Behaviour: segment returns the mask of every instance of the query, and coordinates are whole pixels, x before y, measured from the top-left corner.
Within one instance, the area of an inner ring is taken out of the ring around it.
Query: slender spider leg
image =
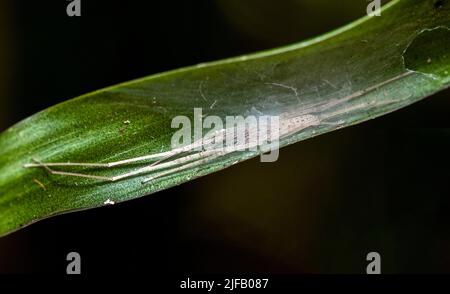
[[[223,150],[221,146],[218,150],[213,147],[218,147],[222,142],[216,142],[216,136],[204,140],[204,138],[186,146],[177,148],[170,151],[113,162],[107,163],[44,163],[33,158],[34,163],[25,165],[26,168],[39,167],[43,167],[49,174],[62,176],[75,177],[114,182],[143,174],[157,172],[166,169],[171,169],[150,178],[147,182],[155,178],[159,178],[180,171],[196,166],[225,154],[233,152],[235,150]],[[53,169],[52,167],[73,167],[77,166],[84,167],[93,167],[110,168],[150,159],[159,159],[151,164],[135,170],[114,176],[105,176],[93,175],[84,173],[68,172]],[[204,145],[213,143],[209,148],[214,148],[197,152],[197,153],[187,155],[165,162],[167,160],[187,152],[193,152],[196,147],[204,147]],[[216,133],[224,133],[227,129],[222,129]],[[247,142],[253,145],[257,142]],[[248,139],[249,134],[246,134],[246,139]]]
[[[203,165],[203,164],[211,161],[211,160],[216,158],[224,154],[226,152],[218,152],[218,153],[210,155],[201,159],[192,162],[170,170],[162,172],[145,180],[142,181],[142,184],[146,184],[149,182],[162,177],[169,176],[169,175],[195,167]]]
[[[25,164],[24,167],[26,168],[45,167],[43,166],[52,167],[91,167],[106,168],[110,168],[119,166],[126,165],[142,161],[153,160],[158,160],[154,163],[158,163],[176,155],[182,152],[181,150],[173,150],[171,151],[138,157],[133,158],[114,162],[104,163],[75,163],[67,162],[43,163],[41,162],[37,163]]]

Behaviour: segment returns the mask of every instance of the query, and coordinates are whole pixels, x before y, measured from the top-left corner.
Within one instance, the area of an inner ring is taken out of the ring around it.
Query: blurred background
[[[381,253],[383,273],[440,273],[450,271],[449,193],[450,107],[450,91],[445,91],[407,108],[379,119],[302,142],[282,149],[277,163],[261,164],[257,158],[220,172],[153,195],[118,205],[60,216],[45,220],[0,239],[0,273],[65,273],[67,252],[75,251],[81,253],[83,273],[161,273],[165,274],[208,273],[365,273],[367,252],[375,251]],[[2,0],[0,4],[0,131],[38,111],[81,94],[128,80],[175,68],[270,48],[296,42],[328,31],[365,15],[368,2],[364,0],[276,0],[118,1],[112,0],[82,1],[82,16],[69,18],[66,14],[67,0],[40,1]]]

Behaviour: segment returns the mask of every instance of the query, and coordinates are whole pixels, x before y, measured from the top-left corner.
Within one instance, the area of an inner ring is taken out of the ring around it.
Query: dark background
[[[382,270],[386,273],[433,273],[448,272],[450,268],[449,198],[450,92],[446,91],[385,117],[290,146],[282,150],[276,164],[261,164],[257,159],[159,193],[118,205],[60,216],[43,221],[0,239],[0,273],[65,273],[67,252],[74,251],[81,253],[83,273],[273,273],[365,273],[367,252],[376,251],[382,255]],[[325,32],[364,15],[367,2],[363,0],[330,1],[326,0],[252,0],[140,1],[82,0],[82,16],[70,18],[65,13],[67,0],[41,1],[1,0],[0,5],[0,131],[35,112],[75,96],[124,81],[175,68],[288,44]]]

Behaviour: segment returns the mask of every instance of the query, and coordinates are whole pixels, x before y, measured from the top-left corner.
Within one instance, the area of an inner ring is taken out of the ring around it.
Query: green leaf
[[[449,46],[450,42],[450,1],[418,0],[397,0],[385,6],[381,17],[364,18],[340,29],[308,41],[269,51],[163,73],[100,90],[52,107],[29,118],[12,127],[0,135],[0,235],[5,235],[24,226],[53,215],[115,203],[147,195],[213,172],[258,155],[259,152],[236,152],[210,159],[195,167],[180,171],[168,168],[175,173],[141,184],[151,173],[113,182],[49,174],[45,168],[23,168],[35,158],[43,162],[108,162],[127,159],[171,150],[171,137],[178,130],[170,127],[174,116],[186,115],[193,120],[194,108],[203,108],[203,115],[217,115],[225,121],[225,116],[279,115],[285,124],[288,118],[315,118],[316,122],[282,134],[279,145],[284,146],[334,130],[362,122],[404,107],[449,86],[450,82]],[[138,162],[132,165],[109,168],[82,168],[66,167],[53,169],[104,176],[117,175],[150,164],[145,162]]]

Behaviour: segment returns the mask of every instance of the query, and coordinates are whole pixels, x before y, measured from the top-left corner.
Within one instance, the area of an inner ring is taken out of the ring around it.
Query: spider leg
[[[194,142],[194,143],[165,152],[118,161],[106,163],[80,163],[62,162],[44,163],[33,158],[34,163],[24,165],[25,168],[30,168],[43,167],[49,174],[56,175],[83,178],[113,182],[147,173],[149,173],[182,165],[192,161],[197,161],[204,157],[209,157],[215,154],[218,156],[224,152],[221,150],[207,150],[188,155],[165,162],[169,159],[176,157],[184,153],[193,152],[194,149],[202,147],[205,143],[210,143],[211,139],[206,140],[202,139]],[[54,167],[87,167],[110,168],[138,162],[147,160],[157,160],[149,165],[138,169],[115,176],[110,177],[94,175],[84,173],[68,172],[51,169]]]
[[[224,152],[222,151],[211,150],[207,151],[204,151],[190,155],[178,158],[168,162],[158,164],[158,165],[153,164],[124,174],[114,177],[113,176],[113,181],[116,181],[146,173],[150,173],[165,169],[171,168],[191,162],[200,160],[202,158],[209,157],[213,155],[217,155],[218,156]]]
[[[25,164],[23,168],[50,167],[80,167],[103,168],[109,168],[126,165],[143,161],[156,160],[155,165],[170,158],[186,152],[190,152],[197,148],[201,148],[204,144],[208,143],[213,140],[211,139],[205,141],[203,138],[185,146],[179,147],[169,151],[137,157],[132,158],[124,160],[117,161],[105,163],[86,163],[64,162],[54,162],[44,163],[36,161],[35,163]],[[223,130],[216,132],[218,133],[222,133],[225,131]]]
[[[149,166],[131,172],[116,176],[110,177],[100,176],[87,174],[83,173],[79,173],[59,171],[53,169],[47,164],[41,162],[36,159],[32,159],[38,164],[35,166],[43,167],[49,174],[63,176],[76,177],[90,179],[106,181],[114,182],[120,180],[134,176],[139,174],[144,173],[152,167],[156,165],[159,162],[156,162]]]
[[[33,159],[40,167],[44,167],[47,171],[49,173],[53,175],[68,176],[74,177],[78,177],[92,179],[107,181],[114,181],[113,178],[93,175],[84,174],[80,173],[76,173],[59,171],[54,170],[45,164],[35,159]]]
[[[189,155],[175,159],[169,162],[161,163],[162,160],[156,162],[148,166],[115,176],[111,177],[100,176],[96,175],[92,175],[83,173],[65,172],[52,169],[48,164],[41,162],[35,159],[33,159],[39,167],[43,167],[49,174],[55,175],[84,178],[98,180],[114,182],[147,173],[149,173],[169,168],[187,163],[193,161],[197,161],[203,157],[208,157],[214,154],[220,153],[223,151],[212,150],[208,151],[204,151],[194,154]]]

